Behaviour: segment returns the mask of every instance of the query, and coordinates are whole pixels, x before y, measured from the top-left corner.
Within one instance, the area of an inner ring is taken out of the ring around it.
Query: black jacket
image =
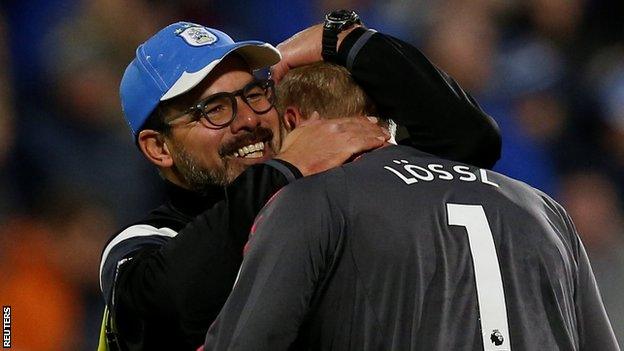
[[[112,310],[122,344],[129,349],[160,349],[193,350],[203,342],[206,331],[227,299],[242,260],[242,252],[252,221],[267,200],[279,189],[302,175],[291,165],[276,160],[249,168],[228,188],[216,188],[207,196],[202,197],[169,184],[169,200],[142,220],[114,235],[104,249],[100,271],[101,287],[107,304]],[[339,51],[339,61],[351,71],[356,80],[376,103],[380,116],[391,118],[409,131],[410,138],[402,142],[442,157],[490,168],[500,157],[501,140],[496,124],[452,79],[433,65],[414,47],[397,39],[370,30],[356,29],[346,37]]]

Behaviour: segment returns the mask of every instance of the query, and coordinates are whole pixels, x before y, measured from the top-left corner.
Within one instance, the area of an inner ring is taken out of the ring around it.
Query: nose
[[[261,122],[260,116],[256,113],[239,97],[236,98],[237,108],[237,113],[235,118],[230,125],[231,132],[234,134],[242,130],[251,131],[258,127]]]

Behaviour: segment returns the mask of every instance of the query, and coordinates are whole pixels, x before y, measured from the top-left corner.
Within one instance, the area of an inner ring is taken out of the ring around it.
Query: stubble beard
[[[233,162],[235,159],[227,157],[220,157],[220,165],[208,168],[203,166],[185,149],[182,147],[172,152],[175,166],[182,179],[189,188],[194,191],[202,194],[206,194],[215,186],[229,186],[240,174],[246,170],[249,166],[238,162]],[[272,150],[279,150],[283,134],[281,129],[278,136],[272,138],[270,143]]]

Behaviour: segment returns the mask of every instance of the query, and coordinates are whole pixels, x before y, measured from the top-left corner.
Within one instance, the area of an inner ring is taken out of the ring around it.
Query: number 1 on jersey
[[[479,309],[484,350],[495,351],[511,350],[507,315],[505,299],[500,268],[492,234],[483,207],[478,205],[453,204],[448,202],[447,206],[448,224],[466,227],[473,264]]]

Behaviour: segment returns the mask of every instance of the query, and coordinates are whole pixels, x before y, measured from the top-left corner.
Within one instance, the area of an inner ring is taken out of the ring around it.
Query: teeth
[[[263,153],[259,151],[255,152],[254,152],[245,156],[245,158],[259,158],[263,156]]]
[[[238,149],[238,151],[233,154],[232,157],[258,158],[263,156],[264,144],[263,142],[259,142],[257,143],[248,145]]]

